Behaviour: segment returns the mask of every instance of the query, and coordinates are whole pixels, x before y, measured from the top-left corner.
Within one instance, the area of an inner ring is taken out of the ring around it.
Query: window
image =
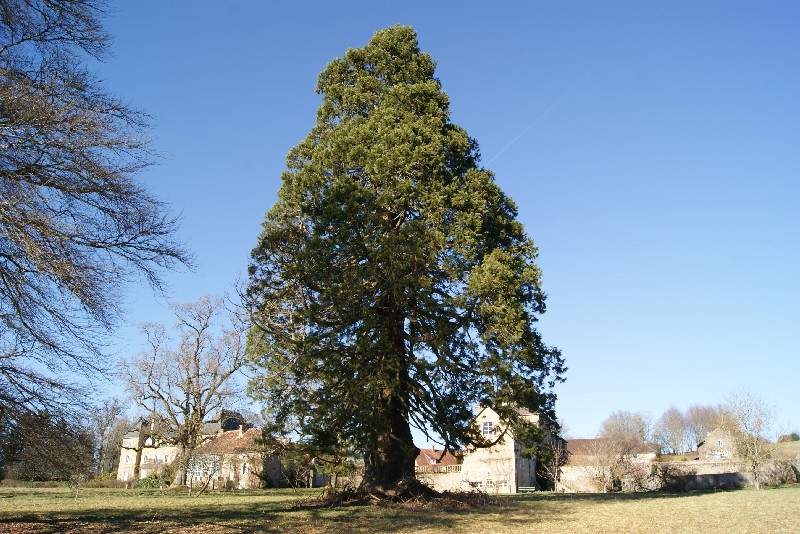
[[[486,422],[484,422],[482,427],[482,431],[484,435],[489,436],[493,434],[493,423],[490,421]]]
[[[125,463],[127,464],[131,463],[131,459],[130,455],[126,455],[125,458]]]
[[[723,447],[723,440],[721,439],[718,440],[718,445],[719,447]]]
[[[169,456],[170,455],[166,454],[164,456],[164,463],[169,463]]]
[[[494,483],[492,479],[487,479],[486,481],[486,485],[487,489],[493,489],[494,487]]]
[[[242,475],[246,475],[248,472],[248,465],[247,463],[243,463],[242,466],[242,470],[241,468]]]
[[[146,463],[148,462],[148,457],[149,456],[145,455],[143,457],[143,462]]]

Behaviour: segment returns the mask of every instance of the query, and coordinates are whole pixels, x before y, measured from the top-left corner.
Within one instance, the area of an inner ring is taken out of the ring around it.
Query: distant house
[[[720,428],[717,428],[707,434],[706,438],[698,444],[697,449],[699,459],[703,461],[734,460],[736,456],[735,454],[734,441],[730,433]]]
[[[259,442],[262,433],[259,429],[240,426],[238,430],[224,431],[197,448],[190,463],[189,475],[193,484],[208,484],[211,489],[253,489],[268,485],[277,488],[284,483],[285,477],[279,457],[262,454]]]
[[[415,467],[417,478],[439,491],[452,490],[476,490],[494,493],[517,493],[521,488],[532,489],[538,487],[536,483],[536,462],[534,458],[528,458],[525,449],[493,409],[479,407],[474,422],[482,434],[490,441],[498,440],[495,444],[486,448],[474,448],[454,454],[442,454],[442,450],[432,449],[421,449]],[[534,424],[538,424],[539,415],[522,409],[519,414]]]
[[[122,439],[120,458],[117,475],[118,481],[133,481],[138,459],[139,469],[139,478],[144,478],[150,475],[158,475],[163,473],[167,467],[175,460],[179,453],[179,448],[158,437],[154,424],[150,420],[142,419],[135,426],[129,429]]]
[[[415,462],[415,473],[459,472],[463,461],[463,456],[458,450],[456,455],[444,450],[435,448],[421,448]]]
[[[142,418],[123,437],[117,476],[118,481],[132,481],[138,463],[139,467],[139,478],[144,478],[150,475],[163,473],[166,469],[180,454],[180,448],[171,442],[172,434],[168,432],[163,432],[153,420]],[[243,422],[238,413],[226,410],[222,410],[218,417],[211,421],[203,423],[200,434],[201,443],[209,440],[223,432],[238,429]]]

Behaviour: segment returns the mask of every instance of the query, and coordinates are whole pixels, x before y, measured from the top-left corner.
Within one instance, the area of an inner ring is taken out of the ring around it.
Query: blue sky
[[[183,214],[182,236],[198,257],[197,271],[170,274],[169,298],[180,303],[230,290],[237,278],[243,278],[265,212],[274,204],[286,153],[311,129],[320,100],[314,92],[317,73],[348,48],[364,46],[376,30],[398,23],[414,26],[422,48],[438,61],[437,74],[451,100],[452,119],[480,143],[484,163],[519,207],[519,217],[539,247],[549,308],[538,325],[548,343],[561,347],[568,364],[567,382],[558,386],[558,412],[575,438],[595,435],[602,420],[615,410],[646,411],[657,417],[671,405],[718,404],[732,390],[746,386],[777,408],[779,430],[798,430],[800,290],[797,267],[800,260],[800,3],[794,1],[550,2],[170,2],[144,0],[114,4],[106,26],[115,39],[112,56],[97,69],[109,90],[152,117],[155,148],[165,155],[161,164],[140,175],[143,182]],[[116,350],[124,356],[143,347],[134,325],[144,321],[170,321],[163,299],[154,297],[144,284],[131,286]]]

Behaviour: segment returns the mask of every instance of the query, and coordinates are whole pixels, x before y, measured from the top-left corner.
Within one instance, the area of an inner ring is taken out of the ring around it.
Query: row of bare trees
[[[645,444],[650,446],[654,452],[667,452],[679,454],[695,450],[711,431],[719,429],[729,437],[733,453],[749,474],[755,487],[759,488],[764,477],[764,468],[773,456],[773,423],[775,411],[763,398],[747,390],[740,390],[730,394],[724,402],[718,406],[704,405],[694,405],[682,412],[673,405],[654,422],[650,414],[639,412],[618,411],[613,413],[602,423],[597,446],[603,450],[597,450],[598,463],[603,465],[603,470],[598,476],[609,476],[610,480],[600,480],[604,483],[620,480],[631,465],[628,460],[634,456],[633,451]]]
[[[658,450],[679,454],[696,449],[697,444],[703,441],[709,432],[720,426],[721,418],[725,410],[725,406],[699,405],[692,405],[683,412],[673,405],[658,418],[654,420],[651,414],[645,412],[615,411],[602,423],[598,437],[649,444]]]

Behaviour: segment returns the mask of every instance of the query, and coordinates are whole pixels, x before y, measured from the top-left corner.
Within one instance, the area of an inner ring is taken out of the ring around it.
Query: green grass
[[[411,532],[419,534],[437,532],[489,533],[518,532],[548,533],[659,532],[797,532],[800,506],[800,485],[774,489],[675,494],[573,495],[533,494],[504,498],[501,505],[493,507],[445,510],[427,507],[367,506],[339,508],[294,509],[297,499],[317,494],[309,491],[298,493],[287,490],[205,494],[197,499],[179,492],[154,490],[84,489],[76,493],[68,489],[0,488],[0,532],[279,532],[339,533],[352,532]]]

